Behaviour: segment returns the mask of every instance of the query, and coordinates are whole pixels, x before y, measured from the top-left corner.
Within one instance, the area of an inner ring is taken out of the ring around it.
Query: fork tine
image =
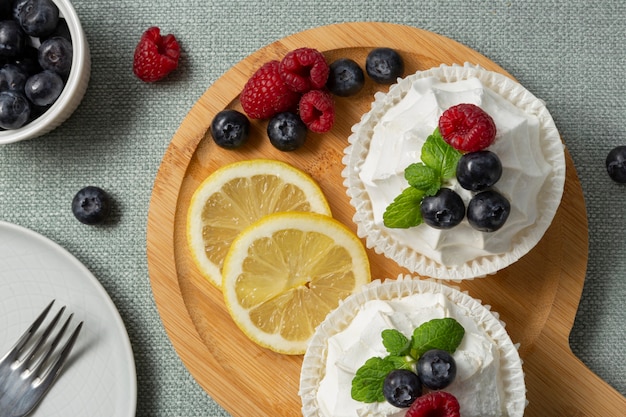
[[[22,362],[20,366],[28,369],[32,369],[32,361],[38,356],[41,358],[47,355],[39,355],[39,352],[46,342],[54,329],[65,310],[66,306],[63,306],[57,313],[48,325],[43,331],[38,340],[30,348],[23,356]]]
[[[0,369],[6,366],[10,366],[13,361],[18,357],[19,353],[24,346],[28,343],[33,334],[37,331],[49,312],[55,301],[56,300],[52,300],[44,310],[40,314],[30,326],[20,337],[14,345],[4,357],[0,361]]]
[[[73,317],[73,313],[69,316],[53,340],[46,349],[45,353],[41,355],[37,355],[38,348],[43,345],[43,344],[49,336],[52,330],[56,325],[59,318],[64,309],[61,309],[60,311],[50,324],[41,338],[37,347],[33,350],[31,359],[37,358],[34,364],[28,364],[28,368],[31,373],[37,375],[59,343]]]
[[[82,328],[83,322],[81,321],[76,327],[75,329],[63,346],[60,353],[55,360],[51,367],[46,371],[45,376],[39,377],[41,378],[39,384],[33,384],[35,388],[45,392],[52,384],[65,364],[68,357]],[[61,332],[63,332],[68,325],[72,317],[70,316],[66,322]],[[59,341],[61,337],[57,337],[58,340],[54,340],[57,345]],[[48,357],[52,350],[52,349],[48,353]]]

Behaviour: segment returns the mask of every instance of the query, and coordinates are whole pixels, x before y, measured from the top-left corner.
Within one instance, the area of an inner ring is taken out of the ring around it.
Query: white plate
[[[99,417],[134,417],[136,410],[137,387],[135,365],[132,350],[124,324],[115,306],[105,290],[89,270],[67,251],[47,238],[25,228],[0,221],[0,357],[6,353],[28,326],[52,299],[57,299],[51,312],[56,313],[61,306],[67,305],[66,315],[70,312],[75,313],[73,323],[85,321],[69,361],[57,381],[32,415],[42,417],[80,416]]]

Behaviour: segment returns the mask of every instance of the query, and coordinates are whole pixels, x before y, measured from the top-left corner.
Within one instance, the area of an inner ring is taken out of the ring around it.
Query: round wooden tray
[[[221,292],[203,278],[191,260],[185,237],[185,221],[191,195],[203,179],[220,166],[234,161],[262,157],[286,161],[304,170],[317,180],[329,200],[334,216],[356,232],[352,218],[354,211],[347,198],[340,173],[343,168],[341,160],[351,128],[370,107],[374,92],[389,89],[369,81],[356,97],[336,99],[336,123],[331,132],[323,135],[310,134],[304,148],[292,153],[280,153],[270,145],[265,133],[266,121],[253,121],[250,140],[242,150],[227,151],[217,147],[206,133],[214,115],[225,107],[239,109],[238,95],[246,81],[255,70],[270,59],[280,59],[290,50],[307,45],[322,51],[330,62],[338,57],[349,57],[364,65],[366,55],[373,47],[386,46],[399,50],[405,60],[406,74],[440,65],[469,62],[511,77],[506,71],[480,54],[448,38],[412,27],[382,23],[348,23],[322,27],[295,34],[259,50],[230,69],[203,94],[183,121],[165,154],[154,184],[147,225],[147,257],[153,293],[166,330],[178,354],[191,373],[210,396],[234,416],[301,416],[298,391],[301,356],[284,356],[259,347],[247,339],[234,323],[226,310]],[[513,341],[521,344],[520,353],[524,361],[529,404],[526,416],[621,415],[626,408],[626,400],[587,368],[572,354],[568,342],[586,274],[588,244],[587,221],[583,194],[570,156],[566,151],[567,169],[563,201],[550,228],[537,246],[519,261],[493,276],[460,283],[460,287],[492,307],[506,324]],[[407,272],[388,259],[369,250],[373,278],[394,278]]]

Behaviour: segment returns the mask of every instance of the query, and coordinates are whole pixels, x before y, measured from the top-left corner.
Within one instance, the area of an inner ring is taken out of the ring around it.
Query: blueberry
[[[26,34],[35,37],[43,37],[48,35],[54,31],[57,26],[59,18],[59,10],[52,0],[29,0],[20,5],[16,5],[15,8],[19,8],[18,14],[19,22]]]
[[[30,0],[14,0],[13,3],[11,13],[11,14],[12,19],[19,23],[19,15],[22,9],[26,3],[30,2]]]
[[[85,224],[92,225],[102,223],[109,216],[111,209],[111,200],[108,194],[101,188],[94,186],[87,186],[77,192],[72,201],[72,211],[77,220]]]
[[[26,45],[23,50],[22,55],[13,59],[13,63],[21,69],[25,73],[29,75],[27,76],[33,75],[43,70],[39,64],[38,59],[38,49],[30,45]]]
[[[4,91],[0,93],[0,127],[6,129],[16,129],[21,127],[28,121],[31,111],[30,104],[25,96],[21,93],[13,91]]]
[[[63,37],[54,37],[44,41],[39,47],[38,58],[38,62],[44,70],[50,70],[55,72],[65,78],[69,73],[71,68],[73,53],[72,43]]]
[[[427,196],[422,199],[421,206],[421,212],[424,222],[430,226],[439,229],[449,229],[459,224],[463,219],[465,215],[465,206],[461,197],[454,191],[448,188],[441,188],[434,196]]]
[[[618,183],[626,183],[626,146],[617,146],[608,153],[606,160],[606,167],[608,174],[612,180]]]
[[[422,393],[422,386],[417,374],[408,370],[403,369],[399,369],[390,372],[386,377],[383,384],[383,394],[386,400],[393,406],[403,408],[409,407]]]
[[[54,103],[60,95],[64,87],[63,81],[57,73],[47,70],[29,77],[25,84],[24,90],[27,98],[34,104],[38,106],[48,106]]]
[[[355,61],[348,58],[341,58],[331,63],[329,67],[330,70],[328,79],[326,85],[330,92],[341,97],[346,97],[354,95],[360,91],[363,87],[365,82],[363,70],[361,68]]]
[[[395,50],[388,48],[376,48],[369,53],[366,59],[366,73],[376,82],[382,84],[390,84],[396,82],[397,78],[402,77],[404,70],[404,63],[402,57]]]
[[[49,38],[58,37],[62,37],[66,39],[71,42],[72,38],[71,37],[71,33],[66,21],[64,18],[59,18],[58,23],[56,27],[49,35],[40,37],[40,41],[42,42]]]
[[[417,365],[417,373],[422,384],[426,387],[433,390],[443,389],[452,383],[456,375],[456,362],[451,354],[444,350],[436,349],[426,351],[418,360]]]
[[[0,56],[9,57],[17,57],[21,55],[25,44],[26,36],[19,24],[12,20],[4,20],[0,22]]]
[[[304,144],[308,133],[306,126],[297,114],[290,112],[282,112],[272,117],[268,123],[267,128],[267,134],[272,145],[276,148],[282,151],[293,151],[299,148]]]
[[[502,174],[502,165],[497,155],[491,151],[483,150],[482,151],[470,152],[462,155],[457,165],[456,177],[460,185],[464,188],[471,191],[482,191],[494,185],[500,178]]]
[[[235,149],[241,147],[247,140],[249,135],[250,123],[248,118],[242,113],[235,110],[227,109],[219,112],[213,119],[211,125],[211,134],[216,144],[221,147],[227,149]]]
[[[21,92],[23,91],[27,79],[29,75],[24,71],[22,67],[14,64],[5,64],[0,70],[0,91],[5,91],[9,90]]]
[[[475,195],[469,202],[467,210],[467,218],[471,226],[478,230],[485,232],[493,232],[501,228],[504,224],[509,216],[511,207],[509,201],[501,194],[494,190],[486,190]]]

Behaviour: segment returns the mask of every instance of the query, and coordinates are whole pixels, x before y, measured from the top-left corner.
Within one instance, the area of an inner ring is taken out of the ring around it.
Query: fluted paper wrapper
[[[353,219],[357,226],[357,235],[366,240],[366,246],[391,259],[411,272],[427,277],[457,281],[491,275],[515,262],[530,251],[541,239],[550,225],[560,204],[563,193],[566,169],[563,143],[552,118],[544,103],[518,83],[501,74],[468,64],[463,65],[442,66],[419,72],[402,79],[390,87],[388,93],[377,93],[370,111],[362,116],[360,122],[353,126],[343,160],[345,167],[342,173],[350,203],[356,210]],[[541,131],[541,151],[552,169],[541,188],[537,204],[537,222],[522,230],[515,236],[510,248],[502,253],[481,256],[459,265],[445,265],[399,242],[389,233],[389,229],[376,225],[369,194],[358,175],[368,153],[374,127],[391,103],[396,103],[406,95],[415,80],[428,77],[435,77],[444,82],[452,82],[473,78],[479,79],[484,86],[492,90],[525,112],[538,118]]]
[[[302,401],[302,413],[304,417],[333,417],[323,415],[317,400],[318,385],[324,376],[329,338],[344,330],[352,321],[362,306],[371,300],[393,300],[416,294],[443,294],[449,301],[462,307],[476,322],[481,324],[497,346],[500,354],[500,370],[503,387],[504,397],[508,417],[522,417],[527,404],[526,393],[522,363],[518,353],[518,346],[513,343],[505,328],[505,323],[501,321],[496,313],[490,310],[490,306],[484,305],[478,300],[466,293],[435,280],[422,280],[406,275],[396,279],[376,280],[365,286],[358,292],[348,297],[334,310],[326,318],[317,328],[309,344],[303,360],[301,371],[299,395]]]

